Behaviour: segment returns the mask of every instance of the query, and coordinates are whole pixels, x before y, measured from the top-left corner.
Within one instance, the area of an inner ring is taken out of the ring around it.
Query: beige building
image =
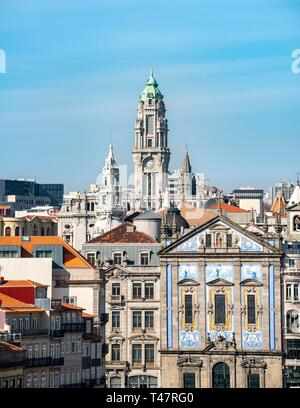
[[[35,215],[36,216],[29,215],[19,217],[0,217],[0,236],[50,236],[57,235],[57,219],[55,216]]]
[[[83,246],[83,252],[86,257],[99,263],[105,272],[106,284],[106,304],[105,309],[108,316],[108,322],[106,326],[106,340],[108,344],[108,353],[106,357],[106,366],[107,386],[112,388],[123,387],[135,388],[142,387],[161,387],[160,334],[160,273],[159,260],[157,253],[160,249],[160,245],[151,237],[142,232],[138,231],[136,226],[126,223],[89,242]]]
[[[282,252],[274,246],[224,217],[216,216],[163,249],[159,254],[161,258],[161,353],[162,387],[207,388],[265,388],[282,387],[282,367],[283,361],[281,327],[281,287],[280,278]]]

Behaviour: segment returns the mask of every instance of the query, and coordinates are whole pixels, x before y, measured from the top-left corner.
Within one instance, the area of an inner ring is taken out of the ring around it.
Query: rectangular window
[[[114,253],[113,256],[113,261],[115,265],[121,265],[122,261],[122,255],[119,251],[118,253]]]
[[[259,374],[248,373],[248,388],[260,388],[260,378]]]
[[[133,366],[140,365],[142,362],[142,348],[141,344],[133,344],[132,347],[132,360]]]
[[[154,312],[152,311],[146,311],[145,314],[145,328],[154,328]]]
[[[120,296],[120,284],[118,283],[113,283],[112,286],[112,296]]]
[[[230,247],[228,248],[232,247],[232,234],[227,234],[226,238],[227,236],[227,247]]]
[[[87,256],[87,260],[88,260],[90,264],[95,265],[96,260],[96,256],[95,253],[88,253]]]
[[[0,257],[3,258],[17,258],[18,256],[18,251],[2,250],[4,251],[0,251]]]
[[[146,118],[146,133],[152,135],[154,131],[154,116],[152,115],[147,115]]]
[[[141,299],[142,295],[142,283],[140,282],[133,282],[133,291],[132,295],[133,299]]]
[[[52,251],[50,250],[37,250],[36,253],[36,257],[39,258],[52,258]]]
[[[256,314],[255,299],[255,295],[247,295],[247,310],[248,324],[255,324],[256,322]]]
[[[183,388],[195,388],[195,373],[184,373],[183,376]]]
[[[300,340],[287,340],[287,359],[300,359]]]
[[[286,300],[292,300],[292,286],[291,284],[287,284],[286,287]]]
[[[140,328],[142,327],[142,312],[140,311],[133,311],[132,317],[133,321],[133,329]]]
[[[145,299],[154,299],[154,282],[146,282],[145,285]]]
[[[212,241],[212,237],[211,234],[206,234],[206,246],[207,248],[211,248]]]
[[[226,322],[225,303],[225,295],[215,295],[215,324],[225,324]]]
[[[118,344],[113,344],[112,347],[112,361],[120,361],[120,345]]]
[[[185,298],[185,324],[193,324],[193,295],[187,295],[186,293]]]
[[[298,301],[299,299],[299,286],[298,284],[294,284],[294,301]]]
[[[148,365],[150,364],[154,364],[154,345],[152,344],[146,344],[145,347],[145,361]]]
[[[118,311],[112,311],[112,328],[120,328],[120,312]]]
[[[147,266],[148,264],[149,266],[149,253],[141,253],[140,257],[141,259],[141,265]]]

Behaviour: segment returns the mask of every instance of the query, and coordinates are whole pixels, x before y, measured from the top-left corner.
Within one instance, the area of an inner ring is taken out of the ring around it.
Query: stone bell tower
[[[135,146],[133,150],[133,158],[135,170],[135,201],[134,206],[136,210],[144,209],[151,210],[156,210],[162,207],[162,203],[163,195],[168,185],[168,176],[170,156],[170,150],[168,147],[168,122],[165,116],[166,111],[163,96],[158,88],[158,84],[151,71],[149,78],[141,95],[137,110],[138,112],[135,124]]]

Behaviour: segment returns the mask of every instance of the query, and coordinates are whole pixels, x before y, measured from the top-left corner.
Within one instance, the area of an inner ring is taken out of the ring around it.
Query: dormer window
[[[122,261],[122,253],[120,252],[115,252],[113,255],[113,261],[114,265],[121,265]]]
[[[140,255],[140,261],[141,265],[145,266],[149,265],[150,258],[149,253],[150,252],[142,252]]]

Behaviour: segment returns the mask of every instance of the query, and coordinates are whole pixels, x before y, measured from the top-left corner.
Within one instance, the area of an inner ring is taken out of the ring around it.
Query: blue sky
[[[300,5],[298,0],[143,0],[0,0],[0,49],[5,50],[7,58],[7,74],[0,74],[0,133],[1,147],[0,178],[32,177],[41,182],[64,182],[66,191],[88,188],[90,183],[94,183],[106,156],[109,142],[112,137],[118,162],[132,166],[131,154],[134,138],[133,128],[139,95],[152,67],[165,98],[170,131],[169,138],[172,153],[171,170],[182,165],[185,144],[189,148],[193,170],[205,173],[211,184],[219,186],[227,192],[236,187],[247,185],[266,188],[283,177],[293,179],[300,170],[299,158],[300,76],[291,73],[292,51],[300,47]]]

